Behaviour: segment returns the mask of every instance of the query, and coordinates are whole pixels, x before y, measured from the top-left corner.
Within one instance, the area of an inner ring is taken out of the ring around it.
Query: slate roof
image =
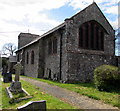
[[[32,41],[24,46],[20,48],[15,52],[17,52],[26,47],[30,45],[39,41],[39,40],[47,35],[48,35],[53,32],[61,28],[66,24],[63,23],[54,28],[45,33]]]
[[[40,36],[36,34],[26,33],[20,33],[18,37],[19,38],[21,36],[23,36],[35,38],[39,37]]]

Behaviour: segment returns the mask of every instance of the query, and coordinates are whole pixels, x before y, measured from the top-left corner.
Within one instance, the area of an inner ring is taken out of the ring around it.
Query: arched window
[[[31,54],[31,64],[34,64],[34,51],[32,51]]]
[[[104,35],[106,31],[105,30],[98,22],[94,21],[90,21],[88,22],[87,22],[81,25],[79,29],[79,47],[84,49],[99,50],[104,50]]]
[[[29,62],[29,55],[27,51],[26,60],[27,65]]]

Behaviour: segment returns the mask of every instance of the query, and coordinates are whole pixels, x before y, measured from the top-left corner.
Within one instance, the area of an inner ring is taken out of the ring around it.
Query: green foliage
[[[118,67],[113,66],[109,65],[103,65],[98,67],[94,70],[94,82],[97,89],[102,90],[109,91],[116,88],[120,88],[119,84],[120,86],[120,74],[118,70]]]

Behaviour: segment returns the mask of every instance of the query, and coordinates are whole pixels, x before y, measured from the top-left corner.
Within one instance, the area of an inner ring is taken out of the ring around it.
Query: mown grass
[[[12,94],[15,99],[20,98],[27,96],[26,93],[22,92],[16,94],[14,93],[12,93]]]
[[[2,109],[2,83],[0,79],[0,109]]]
[[[64,102],[60,100],[59,99],[49,95],[41,91],[40,90],[40,89],[29,83],[25,81],[20,81],[22,82],[22,86],[29,94],[33,96],[32,98],[25,100],[24,100],[20,102],[11,104],[9,103],[10,99],[8,97],[6,93],[5,88],[10,86],[10,83],[2,83],[2,86],[1,85],[0,87],[2,87],[2,105],[2,109],[15,109],[20,106],[25,104],[30,101],[35,101],[46,100],[47,102],[47,109],[76,109],[75,107],[71,106],[71,105]]]
[[[48,83],[49,84],[54,85],[70,90],[78,93],[89,97],[94,99],[104,101],[102,102],[107,103],[112,104],[112,105],[120,108],[120,91],[104,92],[106,91],[98,91],[95,87],[93,83],[85,83],[73,84],[61,83],[54,81],[42,79],[29,77],[30,78],[44,82]]]

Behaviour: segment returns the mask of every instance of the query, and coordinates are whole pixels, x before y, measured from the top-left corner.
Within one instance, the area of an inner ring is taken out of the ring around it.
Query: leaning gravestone
[[[2,74],[3,76],[3,82],[5,83],[12,82],[12,74],[7,72],[8,67],[5,65],[3,68]]]
[[[42,101],[31,101],[22,106],[18,107],[17,110],[20,111],[46,111],[46,101],[44,100],[40,100]]]
[[[10,87],[9,88],[10,91],[13,92],[18,93],[19,92],[23,92],[22,89],[21,82],[19,80],[20,77],[19,77],[22,69],[23,67],[19,61],[14,67],[16,74],[15,73],[15,78],[14,82],[12,82]]]

